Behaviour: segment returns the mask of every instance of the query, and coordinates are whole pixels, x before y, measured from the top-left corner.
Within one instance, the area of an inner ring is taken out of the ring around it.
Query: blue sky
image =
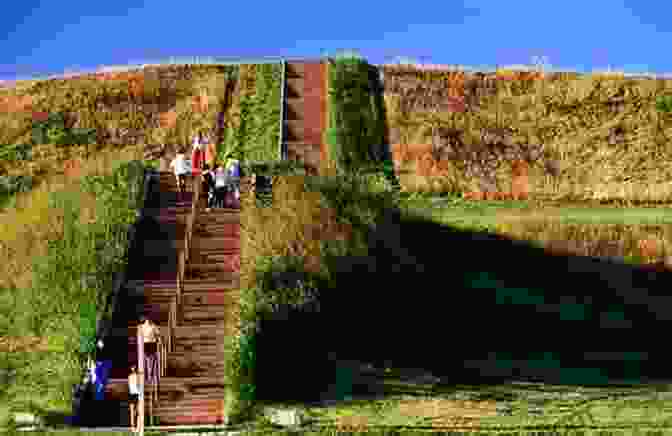
[[[405,56],[422,62],[478,66],[530,64],[532,56],[546,56],[552,68],[586,71],[610,67],[635,72],[672,73],[672,7],[670,2],[647,0],[480,1],[476,0],[402,1],[395,7],[393,2],[340,0],[331,2],[296,0],[289,2],[261,2],[212,0],[173,2],[162,0],[61,1],[55,0],[21,0],[6,2],[0,15],[0,80],[26,75],[60,73],[67,69],[85,69],[174,56],[214,56],[237,57],[277,56],[318,56],[341,49],[356,49],[373,64],[390,61],[397,56]]]

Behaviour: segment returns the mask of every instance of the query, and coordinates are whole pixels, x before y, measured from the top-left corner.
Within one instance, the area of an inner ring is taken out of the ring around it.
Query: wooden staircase
[[[323,152],[322,133],[324,126],[322,119],[325,115],[325,102],[323,96],[323,64],[319,63],[293,62],[286,62],[286,75],[284,133],[284,140],[287,151],[287,159],[302,162],[306,165],[307,173],[311,175],[317,175],[320,167],[320,160]]]
[[[193,191],[178,197],[174,174],[162,172],[151,196],[149,212],[153,217],[140,237],[141,241],[131,259],[134,263],[119,310],[114,317],[111,338],[115,355],[103,405],[107,418],[103,424],[115,426],[129,426],[128,386],[127,381],[130,366],[138,362],[136,327],[139,314],[148,313],[161,329],[167,348],[158,389],[158,402],[150,407],[158,425],[225,424],[225,356],[223,341],[233,330],[239,295],[240,218],[238,210],[220,209],[205,212],[205,194],[195,203],[193,192],[198,187],[190,182]],[[180,277],[180,259],[188,246],[184,277]],[[145,386],[145,398],[148,405],[151,386]],[[192,207],[194,220],[190,223]]]

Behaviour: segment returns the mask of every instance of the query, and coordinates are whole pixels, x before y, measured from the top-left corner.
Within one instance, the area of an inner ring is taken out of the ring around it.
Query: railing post
[[[182,281],[184,277],[185,263],[185,253],[183,250],[179,255],[179,259],[177,283],[177,303],[178,307],[181,302],[182,285]]]
[[[138,361],[138,388],[139,392],[138,411],[137,424],[140,436],[144,436],[144,420],[145,414],[144,401],[144,370],[145,372],[144,363],[144,338],[140,329],[138,327],[136,335],[137,337]]]

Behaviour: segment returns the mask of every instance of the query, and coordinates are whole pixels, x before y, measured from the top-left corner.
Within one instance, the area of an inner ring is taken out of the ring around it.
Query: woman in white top
[[[138,377],[137,368],[134,364],[131,368],[131,372],[128,377],[129,395],[130,417],[130,422],[132,431],[137,432],[137,420],[138,414],[137,405],[139,398]]]
[[[172,162],[170,164],[170,168],[172,168],[176,177],[178,185],[178,189],[180,193],[185,192],[186,186],[186,175],[188,174],[189,170],[183,150],[179,150]]]

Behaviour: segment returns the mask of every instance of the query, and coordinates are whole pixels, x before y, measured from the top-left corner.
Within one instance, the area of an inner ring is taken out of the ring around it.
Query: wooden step
[[[238,273],[223,272],[218,274],[210,280],[192,280],[186,279],[183,283],[183,298],[192,293],[210,292],[214,292],[228,290],[240,290],[240,278]]]
[[[222,321],[227,321],[232,318],[231,311],[199,311],[187,310],[185,309],[182,316],[181,325],[186,326],[194,325],[201,326],[207,323],[214,323]]]
[[[171,414],[172,411],[179,411],[180,408],[183,413],[188,410],[191,413],[202,413],[206,411],[211,412],[221,412],[224,408],[224,398],[184,398],[186,399],[174,400],[172,399],[160,400],[155,410],[158,414],[163,415]]]
[[[231,304],[239,302],[240,294],[239,290],[233,289],[235,290],[226,290],[199,292],[191,292],[183,295],[181,303],[183,307],[190,306],[227,306]]]
[[[304,105],[303,98],[299,97],[293,97],[295,98],[288,97],[286,100],[286,120],[303,120],[304,118],[303,109],[304,111]]]
[[[219,223],[215,222],[207,225],[199,225],[194,227],[194,231],[191,238],[200,238],[223,237],[235,237],[240,238],[240,232],[241,228],[239,223]]]
[[[207,400],[199,400],[181,401],[175,403],[171,401],[167,405],[163,405],[160,401],[157,407],[153,410],[153,414],[159,419],[162,424],[183,423],[197,423],[201,424],[206,423],[217,423],[222,422],[225,418],[225,399],[213,400],[209,399]]]
[[[160,397],[181,394],[182,398],[193,396],[196,398],[223,398],[223,394],[226,387],[224,370],[218,370],[211,375],[204,377],[170,377],[166,376],[161,378],[158,389]],[[105,395],[107,399],[128,400],[128,382],[127,378],[110,378],[105,388]]]
[[[240,223],[240,210],[236,209],[228,208],[212,208],[207,214],[204,209],[200,210],[196,223],[198,224],[202,222],[212,222],[219,219],[223,222],[233,222]]]
[[[221,249],[236,250],[240,250],[240,237],[234,236],[228,237],[224,236],[218,237],[203,237],[199,236],[192,236],[192,247],[197,252],[202,250],[204,251]]]
[[[195,265],[200,264],[225,264],[231,261],[231,257],[240,253],[240,250],[211,250],[209,251],[199,251],[192,255],[190,262]]]
[[[237,265],[227,265],[219,269],[207,270],[189,269],[185,274],[185,278],[191,280],[207,280],[217,276],[217,275],[227,273],[234,272],[238,272],[239,269]]]
[[[194,409],[193,406],[189,413],[185,413],[185,409],[181,407],[173,410],[165,410],[157,411],[156,415],[158,418],[161,425],[174,425],[178,426],[189,425],[213,425],[225,423],[225,411],[224,406],[216,412],[210,411],[201,411],[198,408]]]
[[[208,376],[211,374],[223,371],[225,367],[225,354],[222,352],[210,353],[199,350],[197,354],[190,351],[176,351],[169,353],[166,364],[166,376],[183,376],[199,377]]]
[[[305,137],[304,126],[304,120],[285,120],[285,137],[286,141],[297,142],[302,142]]]
[[[188,267],[188,274],[206,274],[211,272],[216,273],[220,271],[227,271],[229,270],[226,262],[211,261],[206,263],[190,263]]]
[[[303,77],[304,73],[304,63],[300,62],[287,62],[286,65],[286,79],[288,80],[295,77]]]
[[[176,345],[172,353],[178,353],[199,355],[203,355],[203,359],[211,358],[211,361],[219,360],[223,361],[226,357],[223,340],[219,340],[209,343],[200,343],[192,345],[186,344]]]
[[[223,387],[215,390],[215,389],[208,393],[202,393],[198,394],[192,393],[184,393],[180,396],[175,395],[174,393],[168,392],[164,393],[162,397],[161,391],[159,394],[160,401],[166,401],[164,402],[172,401],[211,400],[224,398],[226,391],[227,387],[226,385]],[[223,379],[224,375],[219,369],[216,375],[208,377],[213,378],[219,377]]]
[[[176,326],[173,332],[175,341],[178,342],[183,340],[188,341],[192,341],[201,339],[205,340],[209,340],[212,338],[222,338],[226,335],[226,331],[227,326],[225,322],[218,323],[206,326]]]
[[[196,325],[201,326],[207,323],[214,323],[231,320],[234,315],[234,311],[238,310],[239,305],[238,302],[233,302],[226,305],[204,306],[183,306],[182,313],[181,325],[185,326],[192,325]]]
[[[196,225],[200,225],[203,223],[211,223],[215,222],[228,223],[240,223],[240,210],[236,209],[226,208],[213,208],[208,212],[202,211],[198,216],[196,221]]]

